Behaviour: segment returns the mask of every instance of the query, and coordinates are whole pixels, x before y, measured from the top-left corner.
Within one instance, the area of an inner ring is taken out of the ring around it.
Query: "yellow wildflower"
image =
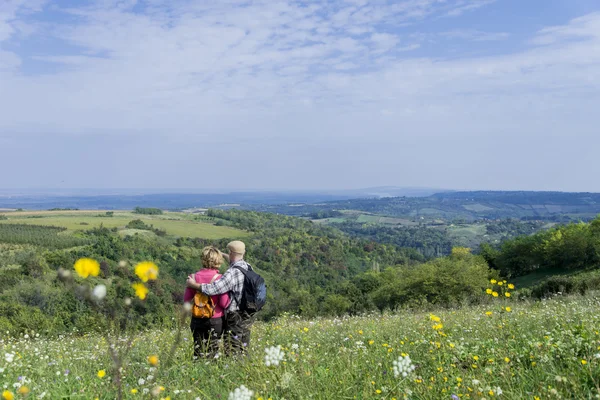
[[[493,314],[491,311],[487,311],[485,314],[485,315],[490,316]]]
[[[505,311],[510,312],[512,311],[511,307],[507,306],[505,309]]]
[[[505,357],[504,360],[507,364],[508,363],[510,362],[510,359],[507,357]]]
[[[501,286],[503,285],[503,281],[502,283],[501,281],[497,283],[500,287]]]
[[[511,295],[511,293],[507,292],[505,292],[505,297],[509,298]]]
[[[491,288],[487,288],[489,289],[486,289],[486,293],[488,294],[492,294],[493,290]]]
[[[14,397],[13,393],[7,390],[5,390],[2,394],[2,399],[5,400],[13,400],[14,398]]]
[[[377,389],[376,392],[377,394],[381,394],[383,392],[379,389]]]
[[[22,395],[26,395],[31,391],[25,386],[21,386],[18,390],[17,392]]]
[[[515,288],[514,284],[510,283],[508,285],[508,289],[512,289],[511,290]]]
[[[106,375],[106,371],[104,370],[100,370],[97,372],[97,376],[100,378],[102,378]]]
[[[490,282],[491,284],[495,284],[498,282],[494,279],[491,279]]]
[[[137,394],[138,392],[138,390],[134,388],[133,390],[132,388],[130,392],[133,394]]]
[[[146,282],[149,280],[156,280],[158,276],[158,267],[152,262],[147,261],[139,263],[135,266],[135,273],[139,278],[142,282]]]
[[[441,320],[440,318],[432,314],[430,314],[430,320],[436,322],[440,322]]]
[[[310,330],[306,327],[303,328],[304,332],[308,332]]]
[[[431,327],[435,330],[441,330],[443,328],[443,324],[439,323],[440,324],[437,324]]]
[[[582,358],[581,363],[582,365],[586,365],[587,363],[587,361],[583,359]]]
[[[150,365],[155,366],[158,364],[159,360],[157,356],[156,355],[152,355],[148,357],[148,361]]]
[[[136,284],[132,284],[132,287],[135,291],[136,296],[142,300],[144,300],[146,297],[149,291],[146,286],[142,283],[134,283]]]
[[[495,290],[492,294],[493,297],[498,297],[498,294]]]
[[[100,271],[100,266],[97,261],[90,258],[81,258],[75,262],[74,267],[75,270],[78,275],[83,278],[87,278],[89,276],[98,276]]]

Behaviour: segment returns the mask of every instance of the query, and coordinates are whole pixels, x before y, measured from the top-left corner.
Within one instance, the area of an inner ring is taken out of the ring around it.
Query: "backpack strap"
[[[214,274],[209,284],[211,284],[218,278],[216,277],[221,277],[222,275],[218,273],[217,273],[215,274]]]
[[[239,266],[234,266],[231,268],[234,268],[238,270],[243,273],[243,274],[246,278],[248,270],[246,270],[242,268]],[[249,264],[248,266],[250,267]],[[250,268],[249,270],[251,270]]]

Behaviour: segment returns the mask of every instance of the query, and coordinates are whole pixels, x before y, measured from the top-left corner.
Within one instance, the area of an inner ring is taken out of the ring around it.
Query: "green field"
[[[162,215],[142,215],[129,212],[115,212],[113,217],[104,216],[105,211],[41,211],[39,212],[14,212],[5,214],[9,219],[0,221],[0,223],[15,224],[25,224],[64,227],[71,231],[84,230],[102,226],[109,228],[125,229],[126,225],[132,220],[139,219],[148,225],[152,225],[156,228],[163,229],[170,235],[184,237],[197,237],[206,239],[239,238],[248,237],[250,233],[226,226],[216,226],[209,221],[194,221],[192,216],[182,213],[166,213]]]
[[[482,239],[487,237],[486,230],[486,226],[482,224],[470,224],[466,225],[456,225],[448,227],[448,235],[455,245],[460,246],[474,248]]]
[[[463,399],[594,399],[600,392],[600,318],[597,312],[600,302],[596,296],[563,298],[533,303],[502,300],[475,307],[430,312],[411,312],[331,319],[303,320],[290,315],[268,323],[255,323],[248,358],[234,359],[228,357],[192,362],[191,334],[184,323],[181,328],[184,340],[175,340],[177,330],[155,328],[135,335],[130,356],[122,365],[124,398],[150,398],[154,390],[157,399],[230,399],[229,394],[242,385],[253,391],[252,400],[285,399]],[[37,337],[38,332],[32,331],[25,336],[0,340],[1,365],[0,385],[15,394],[24,385],[31,398],[115,399],[117,391],[112,376],[115,371],[107,349],[107,341],[99,334],[69,335],[59,338]],[[279,365],[265,366],[265,348],[281,346]],[[404,377],[401,370],[394,371],[394,361],[410,356],[407,365],[416,367]],[[155,354],[159,361],[157,367],[150,365],[147,358]],[[170,364],[167,355],[173,342],[175,351]],[[123,337],[116,346],[124,347],[128,337]]]

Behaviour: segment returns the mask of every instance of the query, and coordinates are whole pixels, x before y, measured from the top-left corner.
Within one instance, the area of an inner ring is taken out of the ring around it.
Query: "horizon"
[[[0,4],[0,139],[0,170],[0,187],[15,190],[116,190],[144,190],[156,186],[164,190],[253,191],[347,191],[388,186],[413,189],[441,188],[462,191],[551,191],[592,193],[600,192],[594,169],[600,139],[595,129],[600,123],[600,4],[595,0],[541,0],[526,2],[515,0],[338,0],[307,2],[298,0],[205,2],[200,0],[7,0]]]

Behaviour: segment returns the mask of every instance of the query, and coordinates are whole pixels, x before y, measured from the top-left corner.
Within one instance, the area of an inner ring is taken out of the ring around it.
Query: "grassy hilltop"
[[[257,323],[254,328],[250,354],[247,359],[237,360],[222,357],[204,362],[191,362],[191,338],[185,326],[171,363],[167,364],[167,356],[177,330],[151,330],[134,335],[130,359],[123,368],[125,398],[149,398],[154,390],[159,398],[186,399],[226,399],[235,388],[244,385],[254,392],[252,399],[478,399],[556,399],[565,398],[592,399],[600,396],[600,318],[597,312],[600,301],[595,295],[533,303],[505,300],[490,301],[481,306],[431,312],[402,312],[390,314],[308,320],[285,316],[269,323]],[[69,335],[56,339],[38,338],[33,331],[16,338],[7,338],[0,342],[0,351],[13,361],[1,360],[0,384],[15,393],[20,389],[12,384],[25,385],[33,398],[84,398],[114,399],[116,394],[106,340],[96,334],[80,336]],[[393,362],[407,355],[416,369],[405,377],[395,376]],[[265,366],[265,348],[281,346],[280,365]],[[147,359],[154,354],[158,356],[158,366],[152,367]]]
[[[109,228],[116,228],[126,234],[127,224],[134,220],[139,219],[156,228],[164,230],[167,234],[182,237],[199,237],[207,239],[218,239],[230,237],[247,237],[249,233],[234,228],[223,226],[216,226],[208,219],[199,216],[182,213],[166,212],[160,215],[146,215],[125,211],[69,210],[65,211],[34,211],[12,212],[3,214],[9,219],[0,220],[0,223],[11,224],[23,224],[49,226],[63,227],[70,231],[81,231],[102,226]]]

